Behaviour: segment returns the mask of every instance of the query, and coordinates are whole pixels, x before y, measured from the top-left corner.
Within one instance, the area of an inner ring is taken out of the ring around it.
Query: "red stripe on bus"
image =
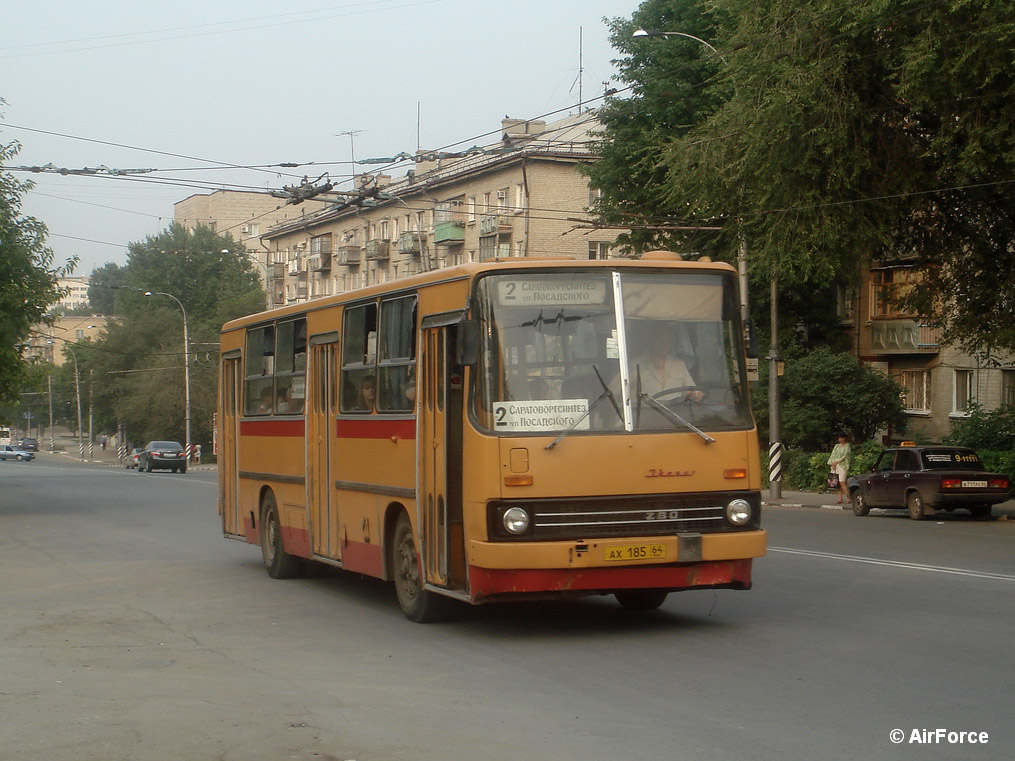
[[[240,421],[240,435],[249,436],[297,437],[302,438],[305,434],[305,420],[255,420]]]
[[[533,593],[582,591],[605,592],[624,589],[655,588],[675,589],[716,588],[750,589],[751,583],[752,559],[729,561],[713,561],[682,565],[611,568],[513,570],[486,569],[470,565],[470,584],[473,602],[478,602],[499,596],[508,597]]]
[[[402,439],[416,439],[416,423],[415,419],[399,420],[390,420],[378,415],[359,419],[340,419],[336,421],[336,433],[339,438],[388,439],[395,437]]]

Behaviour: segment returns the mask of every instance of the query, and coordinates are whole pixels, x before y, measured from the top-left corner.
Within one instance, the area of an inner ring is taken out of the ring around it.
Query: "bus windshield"
[[[746,394],[741,332],[734,277],[716,272],[631,272],[598,270],[579,273],[523,272],[487,276],[478,282],[477,299],[483,339],[476,392],[476,419],[484,429],[507,435],[631,431],[716,430],[745,429],[753,426]]]

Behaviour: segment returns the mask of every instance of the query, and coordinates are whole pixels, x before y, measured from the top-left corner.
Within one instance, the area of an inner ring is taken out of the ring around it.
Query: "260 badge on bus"
[[[641,544],[604,547],[604,560],[610,562],[621,562],[639,560],[662,560],[666,558],[666,545],[661,543],[654,543],[650,544]]]

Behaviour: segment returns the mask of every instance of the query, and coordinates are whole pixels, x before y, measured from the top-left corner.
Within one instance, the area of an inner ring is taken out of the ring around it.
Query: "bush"
[[[786,449],[783,454],[783,488],[798,491],[820,491],[827,488],[827,479],[830,469],[827,463],[830,452],[813,452],[796,449]],[[883,447],[875,441],[868,441],[854,447],[849,476],[870,471]],[[768,461],[767,453],[762,453],[763,481],[767,489]],[[1015,454],[1012,454],[1012,463],[1015,467]]]
[[[1009,405],[1003,406],[993,411],[987,412],[979,405],[970,405],[969,417],[953,422],[951,432],[944,442],[951,445],[970,447],[979,450],[988,450],[1001,451],[1015,449],[1015,406]]]
[[[1011,483],[1015,484],[1015,451],[1008,450],[1002,451],[980,450],[978,453],[985,468],[989,471],[1008,475]]]

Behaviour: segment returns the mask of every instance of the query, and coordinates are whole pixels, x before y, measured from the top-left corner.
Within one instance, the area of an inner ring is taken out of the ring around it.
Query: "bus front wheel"
[[[453,601],[423,588],[422,571],[410,520],[406,513],[402,512],[397,519],[390,549],[389,559],[399,604],[407,618],[413,622],[424,623],[439,621],[448,617],[451,612]]]
[[[262,503],[261,520],[261,539],[262,555],[265,567],[270,577],[277,579],[297,578],[302,574],[303,566],[299,558],[288,553],[284,550],[281,523],[275,498],[271,492],[266,492]]]

